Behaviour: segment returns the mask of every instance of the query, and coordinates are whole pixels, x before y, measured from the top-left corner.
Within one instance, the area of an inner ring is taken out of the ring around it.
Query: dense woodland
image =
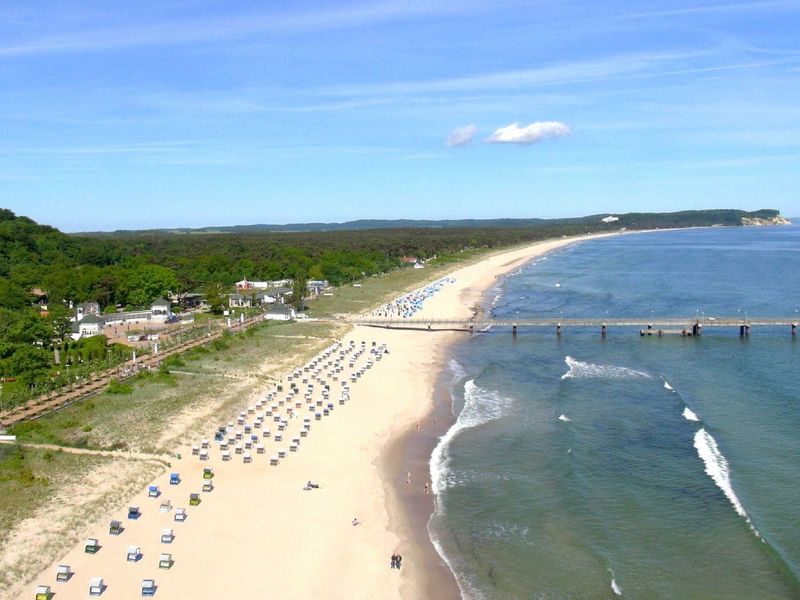
[[[662,227],[680,227],[719,224],[740,226],[742,216],[773,217],[778,211],[691,211],[680,213],[619,215],[618,222],[602,223],[599,216],[551,221],[546,220],[448,221],[437,227],[392,227],[382,221],[379,229],[290,232],[248,230],[228,233],[135,233],[72,236],[0,208],[0,377],[15,377],[32,385],[53,377],[51,346],[67,337],[70,323],[67,303],[94,300],[106,309],[146,307],[155,298],[172,293],[202,292],[219,305],[234,282],[241,279],[268,280],[287,278],[325,279],[335,286],[400,267],[400,257],[411,255],[422,259],[456,253],[468,248],[495,247],[590,231]],[[37,290],[47,293],[49,313],[44,319],[35,306]]]

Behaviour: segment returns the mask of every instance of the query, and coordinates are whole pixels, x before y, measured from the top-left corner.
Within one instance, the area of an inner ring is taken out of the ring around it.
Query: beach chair
[[[323,410],[323,416],[329,416],[330,414],[330,413],[329,409],[325,408]]]
[[[278,432],[280,433],[276,433],[274,437],[273,436],[274,441],[279,442],[283,441],[282,440],[282,433]]]
[[[201,442],[201,448],[208,449],[210,445],[209,440],[207,439],[203,439]]]
[[[319,421],[320,420],[322,419],[322,414],[318,412],[316,412],[315,415],[315,420]]]
[[[203,479],[211,479],[214,477],[214,473],[212,468],[204,468],[203,471]]]
[[[161,543],[166,544],[172,543],[174,539],[174,534],[173,530],[169,528],[164,528],[166,529],[162,529],[160,539]]]
[[[109,535],[119,535],[122,533],[123,529],[121,522],[117,520],[111,520],[109,528]]]
[[[186,509],[184,508],[176,508],[174,515],[174,521],[177,522],[181,522],[185,521],[187,516]]]
[[[65,582],[69,581],[73,574],[73,573],[69,565],[62,564],[57,566],[56,575],[56,582]]]
[[[168,513],[172,509],[172,505],[171,500],[167,499],[163,501],[162,501],[160,505],[159,511],[162,513]]]
[[[241,444],[237,444],[235,447],[235,453],[238,454],[242,454],[243,452],[243,447]]]
[[[285,458],[286,456],[286,450],[282,448],[281,448],[277,450],[277,454],[279,458]]]
[[[148,497],[152,498],[156,498],[160,495],[160,491],[158,486],[156,485],[151,485],[149,486],[148,487]]]
[[[270,465],[273,466],[277,466],[279,463],[279,459],[277,455],[272,455],[270,459]]]
[[[44,585],[40,585],[36,587],[35,600],[50,600],[51,596],[51,591],[50,586]]]
[[[84,548],[86,553],[94,554],[97,553],[100,548],[99,541],[95,538],[87,538],[85,542]]]
[[[102,595],[106,588],[103,578],[96,577],[89,580],[89,596],[98,596]]]
[[[224,450],[221,454],[222,461],[230,461],[231,457],[231,455],[229,451],[228,450]]]
[[[304,427],[303,428],[300,432],[300,436],[303,437],[307,437],[308,433],[308,428]]]
[[[191,495],[190,493],[190,498],[189,502],[190,506],[195,506],[199,505],[201,501],[200,496],[198,493],[192,493]]]
[[[128,519],[130,520],[134,520],[138,519],[141,514],[138,506],[129,506],[128,511]]]
[[[247,464],[252,462],[252,458],[251,453],[247,452],[243,454],[243,463]]]
[[[299,443],[292,442],[289,447],[290,452],[296,452],[299,446]]]
[[[137,562],[141,557],[141,551],[140,547],[134,545],[128,547],[126,557],[127,562]]]
[[[236,440],[241,440],[243,436],[243,433],[240,431],[238,430],[234,432],[234,436]]]
[[[228,451],[229,446],[227,442],[224,442],[220,444],[220,450],[223,451]]]
[[[248,439],[246,442],[245,440],[244,447],[247,451],[248,450],[252,449],[252,441]]]
[[[144,597],[149,597],[154,596],[156,592],[156,587],[154,579],[143,579],[141,586],[141,595]]]
[[[259,443],[257,444],[256,445],[256,453],[259,454],[264,454],[265,452],[265,448],[264,444],[260,443]]]
[[[249,434],[252,432],[252,426],[249,424],[245,424],[244,429],[244,434],[248,435]]]
[[[202,491],[205,492],[210,492],[214,489],[213,483],[211,480],[207,480],[203,482]]]
[[[172,473],[171,472],[169,481],[170,485],[178,485],[180,482],[180,477],[179,473]]]
[[[208,460],[209,455],[207,450],[201,450],[199,454],[199,459],[204,461],[207,460]]]
[[[200,449],[199,445],[193,445],[192,448],[192,455],[199,455]]]
[[[158,565],[160,569],[170,569],[173,564],[172,555],[168,553],[161,553],[159,557],[159,561]]]

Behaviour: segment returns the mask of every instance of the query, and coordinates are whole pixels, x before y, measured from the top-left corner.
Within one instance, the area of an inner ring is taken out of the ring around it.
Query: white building
[[[296,312],[291,306],[276,303],[270,306],[265,313],[265,318],[269,320],[277,320],[288,321],[296,318]]]

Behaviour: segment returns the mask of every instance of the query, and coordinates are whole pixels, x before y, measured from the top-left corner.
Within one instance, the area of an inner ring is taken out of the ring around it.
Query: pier
[[[726,317],[682,318],[678,317],[660,318],[544,318],[522,319],[497,319],[477,317],[473,319],[427,319],[419,318],[397,319],[367,318],[353,319],[349,321],[355,325],[393,329],[401,329],[439,331],[461,331],[473,333],[490,329],[509,329],[514,336],[523,329],[551,329],[557,335],[561,335],[568,328],[594,328],[605,337],[611,328],[634,329],[642,336],[665,336],[669,335],[698,336],[709,330],[738,329],[740,337],[748,337],[752,328],[786,328],[793,337],[797,336],[798,318],[757,318]]]

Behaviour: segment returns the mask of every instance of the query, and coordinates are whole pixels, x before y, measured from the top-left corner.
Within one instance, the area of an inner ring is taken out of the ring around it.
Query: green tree
[[[213,284],[208,286],[205,292],[206,297],[206,301],[210,308],[212,313],[217,315],[222,314],[227,303],[222,286],[218,284]]]
[[[307,292],[307,280],[308,282],[307,270],[303,267],[299,267],[296,271],[294,276],[292,290],[292,304],[298,311],[303,309],[303,300]]]

